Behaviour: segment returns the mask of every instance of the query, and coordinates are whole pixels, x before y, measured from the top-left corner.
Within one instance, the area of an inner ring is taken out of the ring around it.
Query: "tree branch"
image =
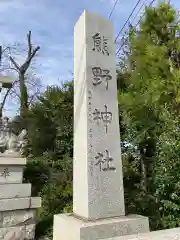
[[[19,73],[19,72],[16,68],[12,67],[5,67],[1,66],[3,69],[0,70],[0,72],[2,72],[6,70],[13,70]]]
[[[28,58],[30,58],[32,53],[32,49],[31,38],[31,31],[29,31],[28,35],[27,33],[28,45]]]
[[[28,57],[25,63],[20,67],[20,71],[22,72],[26,72],[26,71],[28,68],[33,58],[37,52],[38,51],[40,50],[40,46],[37,46],[33,51],[30,57]]]
[[[6,99],[7,99],[7,95],[8,96],[11,89],[9,88],[6,93],[1,104],[0,105],[0,114],[2,118],[2,111],[4,107]]]
[[[30,106],[33,101],[33,99],[37,96],[33,95],[32,95],[28,102],[28,106]]]
[[[12,98],[16,97],[20,100],[20,95],[14,90],[10,90],[12,91],[8,94],[10,94]],[[13,96],[14,96],[15,97],[13,97]]]
[[[20,67],[19,66],[14,59],[10,56],[9,58],[10,60],[18,71],[20,71]]]
[[[9,50],[9,54],[10,52],[10,47],[8,46],[2,50],[2,54],[3,53],[7,50]]]
[[[2,111],[4,107],[6,100],[12,88],[9,88],[6,93],[1,104],[0,105],[0,117],[2,117]],[[16,84],[14,83],[17,83],[17,80],[13,82],[12,87]]]
[[[5,102],[7,98],[7,97],[12,89],[12,88],[9,88],[6,93],[1,104],[1,106],[0,110],[2,110],[4,106]],[[15,80],[12,85],[12,87],[14,87],[14,86],[18,81],[19,80]]]

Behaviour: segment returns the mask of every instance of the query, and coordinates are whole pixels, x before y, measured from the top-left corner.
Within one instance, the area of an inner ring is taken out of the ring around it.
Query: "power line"
[[[145,11],[142,16],[140,18],[138,22],[136,23],[135,27],[136,29],[138,25],[144,16],[145,15]],[[148,6],[149,7],[151,7],[155,0],[152,0]]]
[[[112,13],[113,13],[116,6],[119,0],[116,0],[111,11],[109,15],[109,19],[111,17]]]
[[[142,16],[141,16],[139,20],[134,27],[135,28],[137,28],[138,25],[144,16],[145,15],[145,11]],[[124,41],[116,53],[117,56],[118,54],[124,45]],[[152,0],[148,6],[149,7],[151,7],[155,0]],[[123,39],[124,38],[126,33],[125,33],[122,38]]]
[[[138,0],[135,6],[130,14],[128,18],[119,32],[115,40],[115,44],[116,42],[119,37],[119,36],[125,27],[128,22],[130,18],[134,12],[136,8],[139,4],[141,0]]]
[[[131,22],[132,24],[142,9],[145,4],[145,2],[148,0],[145,0],[140,7],[138,11]]]
[[[130,22],[131,24],[131,26],[138,15],[140,11],[141,11],[147,0],[146,0],[144,1],[143,2],[137,12],[132,21]],[[121,42],[120,42],[122,45],[122,40],[124,40],[124,38],[127,32],[125,30],[125,32],[122,38],[121,37]]]

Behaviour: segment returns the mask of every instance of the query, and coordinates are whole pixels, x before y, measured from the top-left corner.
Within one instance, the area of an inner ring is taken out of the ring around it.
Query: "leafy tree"
[[[72,136],[73,106],[73,87],[72,83],[65,83],[62,88],[57,86],[53,87],[48,87],[46,91],[40,96],[39,101],[32,106],[27,118],[28,124],[29,146],[31,146],[29,150],[33,156],[37,156],[41,155],[45,151],[52,151],[56,150],[55,154],[58,157],[68,153],[72,156],[72,148],[73,140]]]
[[[176,11],[168,4],[163,3],[154,8],[146,8],[145,16],[140,24],[139,29],[130,29],[129,40],[129,52],[127,57],[123,60],[126,68],[122,68],[122,63],[119,75],[119,81],[124,78],[124,83],[119,84],[119,101],[122,114],[122,123],[125,127],[126,131],[124,133],[123,138],[132,143],[136,148],[135,154],[129,152],[125,156],[125,161],[128,166],[125,176],[125,183],[130,181],[128,180],[132,163],[136,165],[135,178],[133,189],[126,199],[130,198],[134,203],[134,211],[150,216],[153,221],[151,221],[152,228],[159,228],[172,226],[172,220],[170,223],[170,217],[164,224],[163,215],[169,218],[168,211],[170,207],[164,212],[165,207],[158,215],[154,212],[158,211],[162,207],[163,199],[168,198],[169,193],[164,191],[164,195],[157,194],[157,189],[161,189],[160,181],[157,181],[157,176],[167,183],[165,179],[166,175],[162,175],[162,170],[172,157],[171,155],[166,161],[162,161],[163,156],[162,151],[163,147],[161,137],[166,136],[169,140],[169,134],[174,131],[179,125],[179,104],[178,100],[180,79],[179,64],[180,43],[178,34],[180,27],[177,18]],[[171,193],[175,189],[171,187]],[[130,208],[129,202],[127,207]],[[137,177],[139,179],[137,185]]]
[[[73,86],[73,82],[68,82],[59,87],[56,86],[50,87],[40,96],[38,101],[32,105],[26,118],[28,129],[28,145],[25,152],[28,159],[28,163],[24,174],[25,181],[33,183],[33,194],[42,196],[42,207],[39,213],[39,221],[37,227],[36,236],[52,234],[53,214],[60,213],[66,211],[70,211],[72,206],[72,165],[73,143]]]

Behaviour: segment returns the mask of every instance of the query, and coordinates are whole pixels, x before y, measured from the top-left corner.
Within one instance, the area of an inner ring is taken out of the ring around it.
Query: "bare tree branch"
[[[36,96],[32,95],[30,99],[29,98],[28,106],[29,106],[33,103],[33,99],[34,100]]]
[[[5,54],[5,60],[7,61],[2,61],[5,65],[1,71],[0,69],[0,72],[3,71],[7,72],[9,70],[15,70],[18,74],[18,78],[17,80],[13,82],[13,87],[10,89],[8,89],[4,96],[2,103],[0,107],[0,112],[1,114],[8,96],[9,96],[14,99],[12,100],[14,101],[16,100],[20,105],[20,115],[24,117],[26,113],[30,104],[34,101],[40,93],[39,88],[40,90],[40,83],[38,78],[36,77],[31,76],[27,76],[27,72],[30,66],[31,68],[32,66],[32,61],[35,56],[40,49],[40,46],[33,47],[32,40],[32,35],[30,30],[27,34],[27,43],[28,47],[26,51],[26,57],[24,62],[20,63],[16,62],[16,58],[13,57],[11,52],[12,50],[16,50],[19,45],[15,45],[14,48],[6,47],[5,50],[9,48],[9,54]],[[16,52],[13,53],[17,56],[18,56]],[[22,55],[22,51],[21,49],[21,53]],[[24,51],[23,54],[24,56]]]
[[[6,93],[0,106],[0,119],[2,116],[2,111],[4,107],[7,97],[8,96],[11,89],[9,88]]]
[[[29,31],[28,35],[27,33],[28,45],[28,58],[30,58],[32,53],[32,49],[31,36],[31,31]]]
[[[1,64],[2,69],[0,69],[0,72],[2,72],[6,70],[12,70],[17,72],[18,74],[18,70],[16,68],[12,67],[6,67],[2,65]]]
[[[17,98],[20,100],[20,95],[13,89],[12,88],[9,94],[10,95],[14,98],[16,97]]]
[[[40,51],[40,46],[39,46],[35,48],[32,53],[27,59],[24,64],[20,67],[20,71],[22,72],[26,72],[32,60],[36,54],[39,49]]]
[[[12,89],[10,88],[9,88],[6,93],[1,104],[0,105],[0,117],[2,117],[2,111],[4,107],[6,100]],[[14,83],[17,83],[17,80],[13,82],[12,87],[16,84]]]
[[[19,66],[14,59],[10,56],[9,58],[10,60],[18,71],[20,71],[20,67]]]

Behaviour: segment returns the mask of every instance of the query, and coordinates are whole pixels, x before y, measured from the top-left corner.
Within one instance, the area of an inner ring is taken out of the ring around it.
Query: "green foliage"
[[[179,34],[180,26],[177,22],[177,17],[176,12],[169,4],[161,4],[155,8],[147,8],[145,16],[140,25],[138,30],[130,28],[129,41],[129,53],[121,62],[121,67],[118,80],[123,82],[119,85],[119,100],[121,112],[121,125],[125,130],[123,133],[122,139],[132,143],[136,150],[133,154],[127,149],[124,159],[124,168],[125,175],[124,179],[125,185],[125,192],[127,207],[127,211],[136,212],[149,216],[152,229],[165,228],[179,225],[180,216],[179,213],[179,193],[176,185],[179,181],[178,173],[180,169],[179,160],[179,147],[177,139],[180,137],[177,127],[179,126],[179,98],[180,76],[179,65],[180,61],[179,56],[180,51]],[[166,173],[162,170],[166,168]],[[124,69],[122,62],[124,62]]]
[[[180,226],[180,177],[179,173],[180,167],[180,157],[179,130],[174,129],[174,131],[168,132],[163,133],[160,137],[157,146],[157,155],[155,164],[154,169],[155,174],[154,179],[154,184],[156,187],[154,196],[159,203],[159,210],[161,215],[160,222],[160,227],[163,228],[171,227],[169,228]]]
[[[32,185],[32,196],[36,196],[39,195],[40,192],[44,185],[45,184],[48,182],[49,171],[48,167],[43,161],[43,156],[41,156],[41,157],[33,159],[27,161],[27,163],[26,167],[24,171],[24,181],[26,182],[30,182]]]
[[[49,151],[54,152],[57,157],[62,155],[66,153],[72,153],[72,129],[73,107],[73,90],[72,83],[66,83],[62,88],[58,87],[48,87],[44,94],[39,98],[39,101],[34,104],[29,112],[27,117],[28,121],[28,128],[29,150],[29,154],[32,154],[33,156],[37,156],[41,155],[44,151]]]
[[[64,212],[71,211],[72,205],[72,164],[73,142],[73,131],[72,127],[73,113],[73,84],[71,83],[66,83],[61,87],[53,86],[55,87],[48,87],[46,91],[41,95],[39,99],[31,108],[23,121],[27,121],[28,131],[28,144],[25,150],[25,153],[28,159],[28,163],[25,170],[24,177],[24,181],[33,183],[32,194],[36,196],[39,195],[42,199],[42,207],[38,213],[38,223],[36,229],[36,237],[38,238],[45,235],[50,237],[52,233],[53,216],[54,214]],[[21,121],[17,121],[12,124],[15,128],[19,129],[22,125]]]

